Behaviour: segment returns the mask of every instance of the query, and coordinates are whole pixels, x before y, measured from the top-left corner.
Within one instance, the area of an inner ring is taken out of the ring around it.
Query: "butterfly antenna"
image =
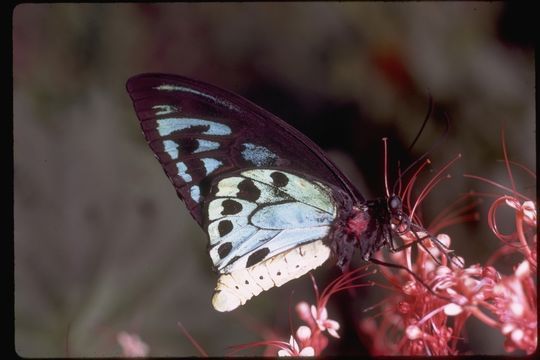
[[[402,186],[401,168],[401,164],[399,160],[397,162],[398,174],[398,178],[397,182],[398,186],[398,190],[396,194],[401,194]],[[393,190],[395,190],[394,188]]]
[[[391,197],[390,196],[388,185],[388,150],[387,139],[385,136],[382,140],[384,144],[384,180],[386,195],[387,197]]]
[[[415,166],[430,154],[434,152],[435,149],[439,146],[445,141],[449,131],[450,120],[447,114],[445,112],[444,117],[445,121],[446,120],[445,124],[445,128],[443,132],[436,142],[434,142],[428,151],[427,151],[407,167],[400,175],[398,179],[394,184],[393,188],[393,192],[395,193],[396,187],[398,182]],[[432,103],[430,96],[430,105],[428,113],[425,119],[420,131],[415,139],[409,148],[410,149],[412,148],[423,129],[431,113]]]
[[[408,147],[407,151],[410,152],[420,137],[431,115],[433,108],[433,99],[431,95],[432,94],[427,95],[429,96],[428,110],[421,127],[416,136],[409,147]]]

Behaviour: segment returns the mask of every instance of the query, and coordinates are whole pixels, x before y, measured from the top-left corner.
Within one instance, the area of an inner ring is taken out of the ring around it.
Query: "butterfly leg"
[[[417,281],[421,284],[432,294],[437,297],[446,301],[452,302],[452,300],[433,291],[433,289],[424,282],[421,278],[408,268],[405,266],[397,264],[389,263],[380,260],[373,257],[372,256],[369,260],[369,261],[375,264],[399,269],[404,270],[408,273]]]
[[[411,223],[410,233],[414,235],[416,239],[406,244],[396,248],[393,241],[390,242],[390,252],[398,252],[408,248],[415,244],[417,244],[423,248],[439,266],[442,262],[434,256],[427,248],[423,243],[424,240],[429,238],[441,252],[445,254],[450,260],[453,264],[459,267],[463,267],[464,265],[462,260],[451,253],[453,250],[449,249],[446,245],[442,243],[434,236],[428,233],[422,228],[415,224]],[[417,231],[413,230],[413,228],[426,233],[426,235],[420,236]]]
[[[406,244],[398,247],[395,247],[395,245],[394,241],[391,241],[390,246],[391,253],[392,252],[398,252],[406,249],[410,247],[415,244],[419,243],[420,246],[420,244],[424,239],[429,238],[429,236],[419,237],[415,234],[417,238],[417,239]]]
[[[426,232],[426,236],[422,238],[419,237],[416,231],[411,231],[418,239],[412,243],[419,242],[419,245],[421,245],[420,241],[426,238],[430,238],[430,239],[437,247],[451,262],[455,266],[463,268],[464,264],[463,260],[459,257],[453,254],[453,250],[452,250],[438,239],[434,236]],[[426,231],[419,226],[411,222],[411,230],[414,228],[420,231]],[[439,265],[441,263],[435,259],[435,260]],[[429,252],[426,248],[422,245],[424,249]],[[434,258],[431,253],[429,254]]]

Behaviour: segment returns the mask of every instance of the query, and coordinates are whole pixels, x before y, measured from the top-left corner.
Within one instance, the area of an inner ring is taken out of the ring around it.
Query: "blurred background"
[[[224,314],[214,311],[210,301],[216,279],[206,248],[206,237],[189,215],[144,140],[124,84],[130,76],[145,72],[170,72],[209,82],[240,94],[289,122],[319,144],[369,199],[383,195],[383,137],[389,137],[391,166],[395,170],[397,160],[406,165],[441,140],[447,115],[451,123],[446,139],[430,154],[435,171],[461,153],[462,157],[449,171],[453,177],[439,185],[425,201],[423,211],[427,221],[468,190],[492,192],[496,189],[462,177],[465,172],[510,185],[502,160],[500,132],[504,128],[510,159],[535,170],[536,158],[532,11],[521,4],[460,2],[364,3],[322,3],[102,4],[22,4],[13,12],[15,289],[15,343],[18,354],[27,357],[85,357],[122,355],[116,335],[123,331],[138,334],[149,347],[151,356],[195,356],[199,354],[178,327],[179,320],[210,355],[223,355],[231,345],[263,340],[271,331],[288,340],[288,307],[301,300],[314,301],[309,276],[262,294],[237,311]],[[489,201],[480,206],[480,221],[447,228],[456,251],[470,264],[485,261],[501,244],[487,228],[486,213]],[[362,354],[366,351],[342,308],[330,304],[330,317],[342,323],[343,341],[333,341],[326,354]],[[490,354],[503,353],[503,336],[471,320],[467,333],[471,341],[462,350]],[[517,189],[536,200],[536,181],[514,168]],[[430,95],[436,104],[431,119],[412,152],[406,150],[418,132],[428,108]],[[314,272],[321,288],[339,273],[330,264]],[[371,288],[361,293],[366,306],[375,304],[378,289]],[[511,260],[499,270],[511,271]]]

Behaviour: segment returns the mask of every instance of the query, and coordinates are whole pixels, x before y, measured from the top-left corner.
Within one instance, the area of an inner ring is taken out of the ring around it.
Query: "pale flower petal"
[[[310,328],[304,325],[303,325],[299,327],[296,333],[297,337],[300,342],[306,341],[310,338],[312,333]]]
[[[297,311],[303,319],[305,316],[309,316],[310,312],[310,307],[308,303],[304,301],[302,301],[296,305],[296,309]]]
[[[460,314],[463,310],[464,309],[460,306],[456,304],[452,303],[448,304],[444,307],[444,313],[448,316],[455,316]]]
[[[519,342],[523,339],[524,335],[524,334],[523,330],[519,329],[515,329],[511,334],[511,337],[514,342]]]
[[[536,209],[533,202],[531,201],[525,201],[522,206],[522,210],[523,214],[525,217],[526,221],[532,224],[536,225],[537,214]]]
[[[329,319],[330,320],[325,321],[325,324],[326,328],[337,330],[339,330],[340,326],[340,325],[337,321]]]
[[[450,247],[451,240],[449,236],[447,234],[441,233],[437,235],[437,240],[442,243],[446,248]]]
[[[302,350],[299,354],[301,356],[314,356],[315,354],[314,348],[310,346],[308,346],[303,349]]]
[[[326,321],[324,320],[328,319],[328,312],[326,308],[327,307],[323,307],[320,313],[319,319],[322,321]]]
[[[411,340],[415,340],[421,337],[422,333],[422,332],[418,326],[414,325],[411,325],[407,327],[406,332],[407,337]]]
[[[519,264],[515,271],[515,274],[518,279],[522,279],[528,276],[530,271],[529,262],[526,260]]]
[[[125,332],[120,332],[117,336],[117,340],[122,348],[123,354],[126,357],[144,357],[148,355],[149,349],[148,345],[142,341],[138,335]]]
[[[505,201],[508,206],[513,208],[517,210],[518,210],[522,207],[521,206],[519,202],[519,201],[513,198],[506,198]]]
[[[520,317],[524,314],[525,310],[523,305],[520,303],[515,302],[509,305],[512,312],[515,316]]]
[[[313,319],[317,320],[318,319],[318,315],[317,308],[313,305],[311,305],[311,314],[313,318]]]
[[[289,350],[283,349],[278,351],[278,356],[281,357],[287,357],[291,356],[291,352]]]
[[[340,338],[340,337],[336,330],[331,328],[328,328],[328,333],[332,336],[336,338]]]
[[[299,346],[298,344],[292,335],[290,337],[289,343],[293,351],[294,352],[298,353],[299,351]]]

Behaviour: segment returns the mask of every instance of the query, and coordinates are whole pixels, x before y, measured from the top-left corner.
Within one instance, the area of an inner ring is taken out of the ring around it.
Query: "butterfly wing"
[[[215,267],[221,273],[213,300],[214,307],[221,311],[229,311],[244,303],[253,296],[274,286],[279,286],[288,281],[302,275],[324,263],[330,255],[330,250],[322,240],[327,238],[338,210],[330,188],[320,182],[277,169],[251,169],[227,175],[217,181],[208,198],[205,211],[208,215],[207,231],[210,239],[209,252]]]
[[[345,190],[353,199],[363,201],[362,196],[349,181],[311,140],[283,121],[244,98],[208,84],[175,75],[157,74],[142,74],[128,80],[127,89],[132,99],[146,139],[174,186],[178,195],[185,203],[194,219],[202,226],[203,220],[202,206],[209,191],[212,180],[223,173],[253,167],[277,167],[307,174]]]
[[[221,274],[213,300],[214,307],[221,311],[230,311],[262,291],[300,276],[322,264],[331,254],[325,243],[338,212],[338,199],[346,198],[354,202],[365,201],[349,181],[311,140],[278,118],[243,98],[213,86],[175,75],[145,74],[130,78],[126,86],[132,99],[146,140],[193,217],[209,235],[209,252],[215,268]]]

